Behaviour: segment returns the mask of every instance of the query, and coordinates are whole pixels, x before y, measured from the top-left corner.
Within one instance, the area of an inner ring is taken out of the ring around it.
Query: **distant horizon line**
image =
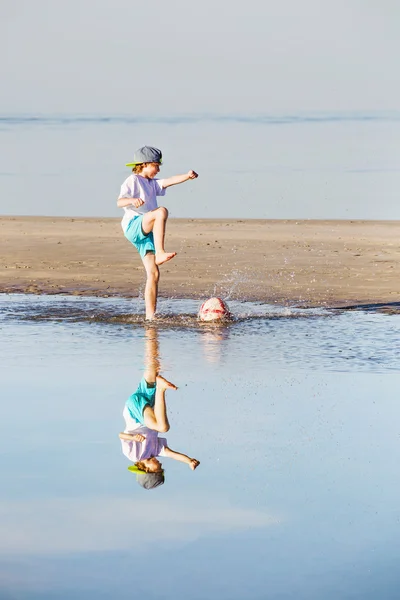
[[[6,125],[33,124],[56,124],[65,125],[77,123],[97,124],[120,123],[141,123],[188,124],[203,122],[223,122],[273,125],[311,123],[346,122],[391,121],[400,121],[400,109],[386,110],[360,110],[343,110],[339,111],[325,110],[290,111],[281,113],[275,112],[261,113],[198,113],[158,114],[151,113],[138,115],[111,113],[87,113],[83,112],[69,113],[29,113],[25,112],[5,113],[0,114],[0,124]]]
[[[339,217],[325,218],[290,217],[272,218],[249,217],[170,217],[169,221],[191,221],[189,222],[202,221],[235,222],[284,222],[300,224],[305,223],[320,223],[324,222],[329,223],[354,223],[358,224],[363,223],[400,223],[400,218],[363,218],[359,217],[337,218]],[[0,214],[0,220],[33,220],[37,219],[56,220],[83,221],[98,221],[111,220],[119,223],[121,220],[120,216],[111,216],[73,215],[16,214]]]

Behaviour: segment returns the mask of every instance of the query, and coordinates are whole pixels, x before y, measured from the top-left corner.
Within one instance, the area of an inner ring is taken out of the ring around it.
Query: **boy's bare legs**
[[[156,388],[154,408],[147,406],[143,413],[145,425],[149,428],[162,433],[168,432],[170,428],[166,410],[165,393],[167,389],[172,389],[176,390],[177,388],[174,384],[168,381],[163,376],[157,376],[156,381]]]
[[[145,297],[146,319],[150,320],[153,318],[156,311],[158,288],[159,274],[159,270],[156,264],[155,255],[152,253],[147,253],[142,259],[146,272],[147,280],[146,278]]]
[[[176,252],[168,253],[165,251],[164,244],[165,232],[168,215],[168,210],[164,207],[160,207],[143,215],[142,226],[143,231],[147,234],[152,231],[153,233],[155,249],[156,253],[155,260],[156,265],[160,265],[176,256]]]

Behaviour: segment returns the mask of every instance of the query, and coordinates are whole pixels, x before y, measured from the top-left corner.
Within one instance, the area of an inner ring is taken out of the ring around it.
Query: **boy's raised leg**
[[[152,253],[148,253],[142,258],[146,272],[145,299],[146,319],[150,320],[153,318],[156,311],[158,289],[159,271],[155,261],[155,255]]]
[[[160,265],[170,260],[176,256],[176,252],[169,253],[165,251],[164,244],[165,232],[168,215],[168,210],[164,207],[160,207],[143,215],[142,226],[143,230],[146,234],[152,231],[153,233],[156,255],[155,260],[156,265]]]

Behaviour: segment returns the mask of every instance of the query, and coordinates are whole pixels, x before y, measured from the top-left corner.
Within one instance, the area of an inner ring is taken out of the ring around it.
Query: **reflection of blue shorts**
[[[138,215],[131,220],[128,225],[127,229],[124,234],[127,239],[137,248],[142,259],[149,252],[155,253],[155,248],[154,244],[153,233],[146,234],[143,232],[142,225],[143,215]]]
[[[130,396],[126,403],[128,411],[133,420],[140,424],[144,424],[143,412],[146,406],[154,407],[155,399],[156,383],[150,384],[143,378],[142,378],[135,393]]]

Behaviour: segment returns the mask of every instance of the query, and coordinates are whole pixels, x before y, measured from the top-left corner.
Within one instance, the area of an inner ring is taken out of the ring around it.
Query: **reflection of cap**
[[[126,166],[129,167],[133,167],[139,164],[146,163],[162,163],[162,153],[158,148],[147,146],[145,146],[138,149],[134,154],[134,159],[132,163],[127,163]]]
[[[131,466],[127,468],[132,472],[136,473],[137,482],[145,489],[152,489],[164,484],[165,479],[163,471],[155,473],[156,472],[146,472],[139,469],[135,466]]]
[[[155,473],[154,472],[144,473],[137,474],[137,481],[143,488],[148,489],[152,489],[157,487],[163,484],[165,480],[163,472],[159,472]]]

